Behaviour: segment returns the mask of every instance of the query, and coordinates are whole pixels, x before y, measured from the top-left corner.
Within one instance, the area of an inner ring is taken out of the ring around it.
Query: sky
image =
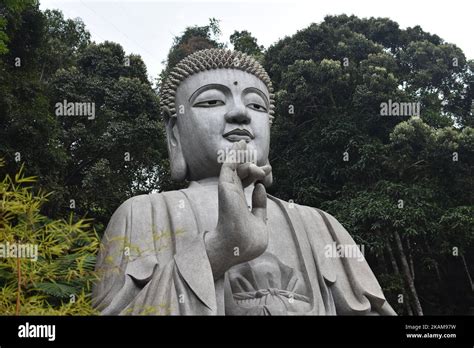
[[[399,23],[401,28],[419,25],[426,31],[439,36],[448,42],[455,44],[463,50],[468,59],[474,59],[473,18],[474,1],[470,0],[447,1],[443,0],[278,0],[179,0],[175,1],[149,0],[145,1],[117,0],[40,0],[41,9],[60,9],[66,18],[81,18],[91,34],[92,40],[97,42],[110,41],[120,43],[127,53],[139,54],[146,63],[150,80],[156,78],[161,70],[174,37],[180,35],[187,26],[207,25],[211,17],[219,19],[222,32],[221,41],[228,42],[231,34],[236,30],[247,30],[266,48],[283,37],[291,35],[313,23],[320,23],[326,15],[351,14],[361,17],[387,17]]]

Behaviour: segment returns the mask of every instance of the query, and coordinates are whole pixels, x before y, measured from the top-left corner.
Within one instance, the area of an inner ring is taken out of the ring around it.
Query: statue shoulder
[[[296,208],[296,209],[305,211],[306,212],[310,212],[316,214],[323,214],[335,220],[335,218],[330,214],[318,208],[313,207],[301,204],[299,204],[291,200],[287,201],[281,199],[268,194],[267,193],[267,197],[278,204],[288,209]]]
[[[282,207],[289,211],[294,211],[298,213],[304,220],[309,219],[311,220],[315,218],[319,220],[324,222],[327,227],[331,226],[333,228],[337,230],[341,230],[345,233],[345,228],[341,224],[334,216],[327,212],[321,209],[309,206],[295,203],[291,200],[289,201],[285,201],[270,195],[266,195],[272,200]]]
[[[131,197],[122,203],[115,211],[112,215],[109,222],[109,226],[114,225],[123,225],[133,220],[147,219],[148,215],[150,217],[152,210],[159,213],[157,218],[166,218],[167,213],[166,204],[167,201],[174,198],[181,197],[180,191],[168,191],[166,192],[144,194]]]
[[[165,200],[165,199],[180,195],[180,191],[169,191],[157,193],[143,194],[132,197],[123,202],[115,211],[112,217],[112,219],[125,216],[129,214],[133,211],[142,211],[148,209],[150,209],[154,202],[161,201]]]

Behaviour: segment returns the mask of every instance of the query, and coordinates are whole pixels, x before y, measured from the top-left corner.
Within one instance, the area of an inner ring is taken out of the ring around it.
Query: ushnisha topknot
[[[191,75],[208,70],[217,69],[238,69],[252,74],[264,82],[270,94],[269,106],[270,125],[274,117],[274,97],[272,83],[267,73],[258,61],[250,56],[239,51],[213,48],[214,49],[206,49],[194,52],[183,59],[174,67],[173,67],[163,85],[161,92],[161,98],[160,105],[162,112],[166,112],[173,117],[177,117],[175,101],[175,97],[177,89],[181,82]]]

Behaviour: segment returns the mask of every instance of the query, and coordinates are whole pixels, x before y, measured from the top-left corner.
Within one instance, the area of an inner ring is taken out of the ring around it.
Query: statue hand
[[[261,182],[271,171],[270,165],[259,167],[252,163],[234,163],[226,161],[222,166],[219,179],[218,190],[219,209],[218,214],[218,221],[216,229],[207,233],[205,239],[207,251],[215,279],[221,277],[231,266],[256,258],[266,250],[268,243],[268,233],[266,219],[266,205],[267,201],[265,188]],[[257,181],[252,196],[252,211],[248,210],[243,188],[253,183]],[[244,140],[233,145],[232,150],[246,150],[247,146]]]

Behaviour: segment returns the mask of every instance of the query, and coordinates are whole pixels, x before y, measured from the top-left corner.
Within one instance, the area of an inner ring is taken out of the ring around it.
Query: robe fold
[[[281,314],[295,315],[378,314],[396,314],[388,304],[376,279],[365,259],[325,256],[325,246],[333,244],[355,245],[354,241],[340,223],[329,214],[317,209],[286,202],[268,195],[268,200],[274,202],[286,220],[293,236],[301,264],[301,269],[297,270],[278,261],[278,255],[267,254],[260,258],[272,270],[261,274],[259,263],[251,262],[235,266],[219,280],[214,280],[204,241],[205,230],[199,206],[190,200],[186,190],[181,190],[133,197],[122,204],[112,216],[103,238],[96,266],[100,278],[93,290],[93,305],[105,315],[198,315]],[[273,272],[271,282],[264,279],[269,272]]]

